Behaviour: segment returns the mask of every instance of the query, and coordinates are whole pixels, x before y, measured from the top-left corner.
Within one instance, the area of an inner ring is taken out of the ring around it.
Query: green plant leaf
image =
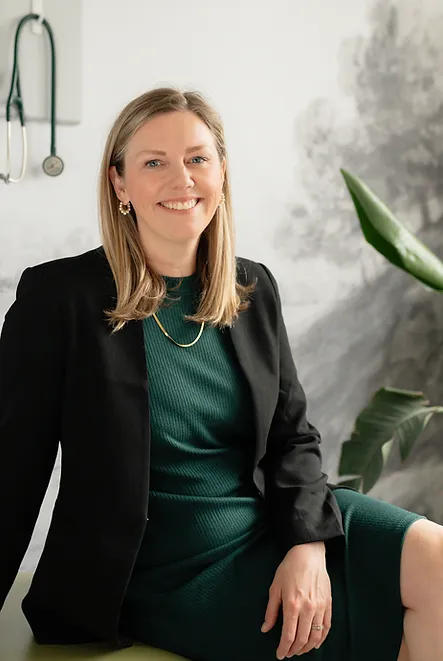
[[[399,439],[401,456],[403,460],[408,457],[414,444],[434,413],[443,413],[443,407],[430,407],[423,394],[424,393],[385,387],[377,391],[367,407],[358,416],[351,438],[343,443],[342,447],[338,473],[342,476],[353,476],[354,481],[358,475],[362,483],[362,490],[365,494],[375,485],[381,474],[393,445],[394,439]]]
[[[408,458],[415,442],[427,425],[434,413],[443,413],[443,407],[424,407],[415,411],[407,418],[403,421],[396,431],[396,435],[399,441],[401,459],[404,461]]]
[[[393,264],[407,272],[427,286],[438,291],[443,291],[443,262],[398,220],[390,210],[360,178],[342,169],[340,169],[354,204],[365,239],[372,246]]]
[[[363,475],[362,474],[363,482],[362,489],[363,493],[369,492],[376,483],[381,475],[385,464],[381,447],[378,452],[374,452],[369,462]]]

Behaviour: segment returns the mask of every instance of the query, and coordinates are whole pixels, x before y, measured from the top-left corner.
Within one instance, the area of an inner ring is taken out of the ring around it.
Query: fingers
[[[313,623],[322,623],[322,614],[315,614],[314,610],[308,606],[305,605],[298,619],[298,627],[294,638],[287,653],[287,656],[292,656],[306,650],[312,649],[315,645],[319,643],[323,631],[312,630]]]
[[[300,607],[298,602],[294,599],[286,598],[283,602],[283,623],[282,632],[279,645],[277,651],[277,658],[281,660],[287,656],[297,634],[298,636],[298,631]]]
[[[331,627],[332,617],[332,600],[329,599],[323,615],[317,610],[309,626],[309,633],[307,642],[300,649],[298,646],[298,636],[289,652],[289,657],[295,654],[302,655],[310,651],[314,648],[317,649],[321,647],[328,635]],[[322,624],[324,628],[322,630],[312,629],[312,625],[320,625]],[[301,639],[306,639],[306,631],[301,635]],[[300,622],[301,618],[299,619],[299,628],[301,628]]]
[[[275,624],[277,620],[279,610],[281,601],[281,594],[278,589],[271,585],[269,592],[269,598],[265,616],[264,622],[260,630],[265,633],[272,629]]]
[[[332,599],[328,599],[328,604],[326,608],[323,623],[325,629],[321,632],[322,634],[321,640],[319,642],[316,646],[317,649],[322,645],[326,638],[330,630],[332,621]]]
[[[312,629],[312,626],[322,624],[321,615],[316,614],[313,619],[309,616],[299,618],[299,624],[296,638],[288,653],[289,657],[296,655],[302,655],[311,650],[315,647],[320,646],[324,631],[322,630]]]

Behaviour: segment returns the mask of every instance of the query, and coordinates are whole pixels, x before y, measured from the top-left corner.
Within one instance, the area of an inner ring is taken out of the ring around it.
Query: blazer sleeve
[[[299,381],[291,350],[283,317],[280,297],[277,284],[269,269],[262,265],[271,281],[277,301],[279,355],[280,359],[280,380],[278,401],[267,439],[265,464],[266,498],[275,532],[278,540],[285,551],[297,544],[327,540],[344,535],[341,514],[337,501],[327,484],[327,475],[321,471],[320,433],[307,421],[306,414],[307,403],[304,391]]]
[[[0,610],[14,581],[30,541],[57,455],[61,412],[63,336],[54,282],[48,281],[47,274],[37,267],[24,270],[18,285],[16,299],[6,314],[0,337],[0,520],[2,528],[2,541],[0,545]]]

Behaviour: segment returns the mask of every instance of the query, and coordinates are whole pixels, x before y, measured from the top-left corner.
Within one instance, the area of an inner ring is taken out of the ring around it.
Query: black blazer
[[[131,322],[113,336],[102,310],[112,308],[116,295],[115,283],[102,246],[75,257],[55,260],[25,270],[18,285],[16,300],[7,312],[0,341],[0,520],[3,529],[0,547],[0,608],[4,603],[28,546],[50,478],[60,442],[62,454],[61,479],[48,536],[28,594],[21,605],[38,643],[79,643],[107,640],[115,648],[132,644],[118,630],[120,608],[148,519],[150,436],[148,394],[149,387],[141,322]],[[242,312],[230,332],[238,358],[250,385],[255,407],[255,466],[253,476],[259,495],[266,500],[275,534],[284,551],[297,544],[343,536],[341,514],[321,466],[319,433],[305,419],[306,401],[296,373],[281,312],[281,304],[275,280],[265,266],[238,257],[238,277],[244,284],[258,278],[250,307]]]

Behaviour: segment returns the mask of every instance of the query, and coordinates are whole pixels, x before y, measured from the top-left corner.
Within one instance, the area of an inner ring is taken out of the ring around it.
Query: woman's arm
[[[2,607],[29,544],[53,468],[58,448],[61,408],[64,354],[62,325],[58,299],[55,291],[58,283],[51,279],[46,269],[39,267],[24,270],[17,288],[16,300],[6,314],[0,338],[0,520],[2,528],[2,541],[0,545],[0,608]]]
[[[262,265],[270,279],[275,291],[278,306],[279,322],[280,386],[278,402],[268,437],[265,464],[265,475],[266,497],[278,540],[285,551],[297,544],[326,540],[343,535],[341,514],[336,500],[326,483],[328,477],[321,471],[320,434],[306,419],[306,397],[297,375],[282,314],[281,302],[276,281],[270,271]]]

